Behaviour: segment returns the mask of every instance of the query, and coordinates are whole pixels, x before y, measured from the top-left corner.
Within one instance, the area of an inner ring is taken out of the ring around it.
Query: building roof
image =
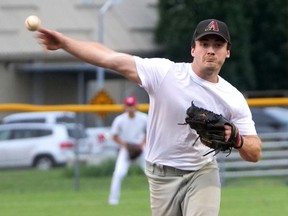
[[[113,2],[117,2],[112,0],[24,0],[0,0],[0,61],[22,61],[61,60],[74,60],[70,55],[62,51],[57,51],[52,54],[45,53],[34,37],[35,32],[30,32],[25,28],[24,21],[30,15],[37,15],[41,20],[42,26],[59,31],[73,38],[82,40],[95,41],[101,40],[99,34],[103,36],[103,43],[109,47],[116,50],[133,54],[150,53],[158,49],[153,39],[153,30],[158,20],[157,11],[157,0],[120,0],[103,15],[104,21],[104,30],[99,33],[99,12],[104,3],[108,1]]]

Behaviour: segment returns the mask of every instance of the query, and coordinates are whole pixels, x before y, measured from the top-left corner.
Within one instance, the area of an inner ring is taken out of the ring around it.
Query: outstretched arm
[[[101,67],[115,71],[124,76],[128,79],[136,83],[141,84],[141,81],[138,75],[135,62],[134,57],[128,54],[122,53],[117,52],[99,43],[95,42],[88,42],[76,40],[66,36],[56,31],[40,28],[36,36],[43,47],[47,50],[55,50],[62,49],[85,62]]]

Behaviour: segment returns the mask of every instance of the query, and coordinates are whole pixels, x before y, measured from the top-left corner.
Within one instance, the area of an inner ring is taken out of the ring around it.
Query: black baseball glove
[[[232,148],[241,148],[243,144],[243,139],[240,135],[237,127],[232,123],[221,115],[215,113],[206,109],[198,107],[194,105],[193,100],[191,105],[186,112],[187,116],[184,124],[189,124],[189,126],[197,132],[199,136],[195,142],[200,138],[201,142],[208,147],[213,149],[204,155],[205,156],[215,151],[215,155],[219,153],[220,151],[224,152],[228,152],[228,156],[231,152]],[[231,135],[229,139],[225,142],[225,130],[224,125],[228,125],[231,126]]]
[[[142,147],[140,145],[131,143],[127,143],[127,147],[128,153],[130,159],[133,160],[139,157],[142,153]]]

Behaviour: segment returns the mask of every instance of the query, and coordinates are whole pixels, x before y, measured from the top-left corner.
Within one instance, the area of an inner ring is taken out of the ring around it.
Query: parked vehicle
[[[258,133],[267,133],[284,132],[288,132],[288,109],[283,107],[250,107],[251,111],[256,128]]]
[[[78,154],[78,156],[74,155],[77,157],[71,158],[68,162],[68,166],[73,167],[77,160],[77,163],[85,164],[89,166],[92,165],[98,165],[103,162],[103,161],[112,159],[116,159],[119,149],[119,145],[118,145],[113,141],[111,136],[110,133],[110,127],[94,127],[92,128],[86,128],[86,133],[90,140],[92,144],[90,150],[88,154],[82,153]]]
[[[75,124],[60,124],[26,123],[15,123],[11,124],[4,124],[0,125],[0,168],[19,167],[35,167],[39,169],[48,169],[57,166],[66,164],[71,157],[74,157],[76,144],[77,145],[79,152],[85,152],[90,150],[90,144],[84,129],[80,126]]]
[[[6,123],[4,124],[11,123],[76,123],[76,113],[72,112],[60,112],[56,111],[58,112],[24,112],[11,114],[7,116],[2,119],[2,123]]]
[[[95,153],[97,153],[105,151],[111,151],[118,152],[119,147],[113,140],[110,134],[110,127],[93,127],[89,128],[86,128],[86,132],[88,137],[92,140],[93,146],[92,152]]]

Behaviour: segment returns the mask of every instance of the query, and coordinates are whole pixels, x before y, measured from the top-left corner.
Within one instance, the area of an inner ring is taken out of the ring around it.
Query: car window
[[[284,124],[288,124],[288,109],[280,107],[273,107],[271,108],[266,108],[264,109],[265,113],[270,114],[268,115],[272,116]]]
[[[34,118],[36,119],[29,119],[17,120],[13,120],[6,122],[9,123],[45,123],[45,119],[43,118],[38,118],[40,119]]]
[[[69,136],[75,139],[84,138],[88,137],[87,136],[87,135],[84,130],[79,129],[81,128],[74,127],[70,127],[72,128],[68,128],[68,132]]]
[[[253,117],[253,119],[257,124],[264,125],[262,124],[266,125],[269,125],[275,122],[277,122],[277,119],[261,111],[260,112],[256,112],[252,113]]]
[[[9,140],[11,136],[11,131],[9,130],[1,130],[0,133],[0,140]]]
[[[11,139],[21,139],[30,138],[46,136],[52,134],[52,131],[47,129],[44,130],[40,129],[14,129],[16,130],[12,130]]]
[[[46,129],[42,129],[44,130],[36,130],[36,134],[35,134],[37,137],[48,136],[52,134],[53,133],[52,130]]]
[[[56,119],[56,123],[76,123],[76,122],[75,118],[67,117],[68,116],[63,116],[61,117],[57,117]]]
[[[262,132],[279,132],[287,130],[288,126],[288,122],[284,122],[278,117],[273,114],[269,112],[266,111],[269,109],[265,108],[251,108],[251,111],[253,119],[255,123],[255,125],[257,132],[261,133]]]

